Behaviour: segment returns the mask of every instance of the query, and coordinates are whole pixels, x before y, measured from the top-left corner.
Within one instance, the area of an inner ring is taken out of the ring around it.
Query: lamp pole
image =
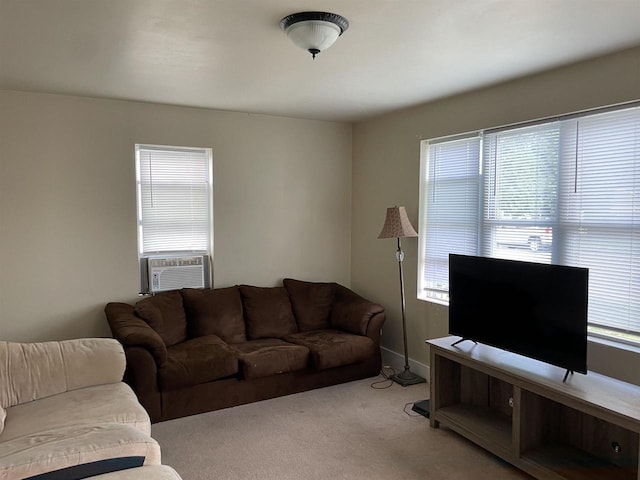
[[[401,304],[402,323],[404,346],[404,358],[405,362],[403,372],[398,374],[392,375],[391,379],[402,386],[406,386],[426,382],[424,378],[411,372],[409,364],[408,354],[406,321],[405,308],[405,300],[404,287],[403,270],[402,266],[404,257],[404,253],[401,247],[401,238],[397,236],[397,245],[396,258],[398,262],[399,269]]]
[[[403,266],[404,253],[401,248],[401,240],[398,236],[397,242],[398,246],[397,248],[396,257],[398,261],[399,268],[400,286],[401,302],[402,322],[404,341],[404,356],[405,360],[404,371],[409,371],[408,358],[407,337],[406,324],[405,307],[406,309],[404,288],[403,271]]]

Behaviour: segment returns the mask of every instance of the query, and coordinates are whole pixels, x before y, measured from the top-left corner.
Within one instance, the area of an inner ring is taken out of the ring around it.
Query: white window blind
[[[615,332],[640,332],[640,107],[588,116],[567,122],[566,126],[568,147],[563,158],[560,219],[564,240],[560,246],[559,260],[564,263],[588,267],[590,276],[589,301],[589,321],[592,326],[609,328]]]
[[[210,148],[185,148],[143,145],[136,145],[136,166],[138,193],[138,234],[139,256],[169,253],[196,253],[209,254],[211,246],[212,224],[212,157]]]
[[[485,134],[483,144],[483,230],[480,254],[493,257],[547,263],[551,262],[553,233],[557,216],[558,188],[559,129],[558,121],[544,124]]]
[[[640,340],[640,107],[633,106],[568,116],[524,127],[517,126],[479,133],[483,146],[477,157],[482,170],[477,176],[480,192],[470,177],[454,198],[478,198],[478,205],[474,207],[457,201],[449,202],[434,215],[430,191],[448,176],[425,170],[421,184],[420,276],[418,297],[425,299],[448,300],[444,258],[450,253],[465,253],[502,258],[589,267],[589,332],[635,341]],[[443,229],[444,219],[465,218],[469,226],[474,222],[465,216],[475,211],[478,236],[477,248],[469,252],[472,242],[463,242],[457,231]],[[443,152],[460,151],[460,139],[427,142],[427,155],[422,159],[429,164],[439,159]],[[450,159],[462,170],[469,160],[462,155]],[[432,297],[429,287],[439,285],[439,296]]]
[[[421,204],[425,207],[421,221],[419,239],[421,264],[419,270],[421,274],[418,280],[420,298],[448,302],[448,253],[475,254],[478,245],[479,181],[480,136],[468,137],[446,142],[429,144],[427,160],[423,165],[423,184],[421,188]]]

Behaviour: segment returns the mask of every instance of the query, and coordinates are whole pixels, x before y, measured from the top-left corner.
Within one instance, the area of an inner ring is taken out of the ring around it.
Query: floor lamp
[[[402,264],[404,257],[404,253],[401,247],[401,238],[410,237],[417,237],[418,235],[408,219],[405,207],[400,207],[396,206],[387,208],[386,218],[383,228],[377,239],[393,238],[397,238],[397,245],[396,258],[398,262],[399,269],[401,301],[402,321],[404,340],[404,357],[405,363],[403,372],[391,376],[391,379],[402,386],[406,386],[426,382],[426,380],[410,371],[408,361],[407,338],[405,311],[405,306],[404,285]]]

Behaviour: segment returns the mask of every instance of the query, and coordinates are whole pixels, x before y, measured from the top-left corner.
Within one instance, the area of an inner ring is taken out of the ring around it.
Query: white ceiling
[[[352,121],[619,50],[640,44],[640,0],[12,0],[0,0],[0,88],[104,97],[316,119]],[[315,59],[293,45],[279,27],[279,21],[284,15],[307,10],[329,11],[347,17],[351,26],[337,42]]]

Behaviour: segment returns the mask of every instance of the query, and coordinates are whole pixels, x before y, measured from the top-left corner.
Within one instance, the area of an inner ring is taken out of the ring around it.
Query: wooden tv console
[[[468,341],[451,346],[460,337],[446,337],[427,341],[430,348],[430,423],[432,427],[445,426],[537,478],[548,479],[640,480],[639,467],[640,429],[640,387],[594,373],[570,375],[563,384],[566,370],[499,349]]]

